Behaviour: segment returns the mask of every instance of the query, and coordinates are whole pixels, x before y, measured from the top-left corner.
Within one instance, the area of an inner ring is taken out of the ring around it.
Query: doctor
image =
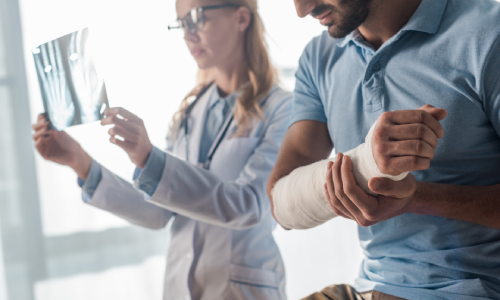
[[[122,108],[110,108],[105,112],[106,118],[101,121],[103,125],[115,125],[109,131],[111,142],[124,149],[137,167],[133,186],[115,175],[91,158],[80,145],[64,132],[47,130],[47,123],[41,116],[33,127],[36,147],[44,158],[72,168],[78,174],[84,201],[90,205],[110,212],[135,224],[153,229],[161,229],[173,218],[172,235],[167,260],[164,299],[273,299],[286,299],[284,266],[272,233],[275,226],[266,192],[266,184],[288,125],[291,112],[291,93],[285,92],[276,85],[276,72],[270,63],[264,38],[264,26],[258,13],[256,0],[177,0],[178,19],[168,28],[185,32],[185,41],[199,67],[199,85],[186,97],[172,122],[168,137],[168,150],[164,152],[151,145],[142,120]]]

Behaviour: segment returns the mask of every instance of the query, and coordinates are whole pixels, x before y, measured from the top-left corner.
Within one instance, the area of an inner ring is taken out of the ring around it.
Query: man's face
[[[328,27],[328,31],[331,36],[335,38],[342,38],[346,36],[363,24],[368,17],[372,0],[294,0],[297,12],[300,17],[304,17],[309,14],[320,21],[321,24]]]

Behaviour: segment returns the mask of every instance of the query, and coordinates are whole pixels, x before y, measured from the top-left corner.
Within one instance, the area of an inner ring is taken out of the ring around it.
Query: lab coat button
[[[186,258],[189,259],[191,259],[191,255],[189,252],[187,255],[186,253]]]

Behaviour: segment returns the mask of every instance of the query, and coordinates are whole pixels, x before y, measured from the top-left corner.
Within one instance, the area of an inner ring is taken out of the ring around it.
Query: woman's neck
[[[238,90],[244,84],[249,80],[248,69],[244,61],[245,61],[242,54],[241,57],[234,57],[223,66],[218,67],[214,68],[215,82],[219,90],[220,95],[224,97],[228,95],[232,94]]]

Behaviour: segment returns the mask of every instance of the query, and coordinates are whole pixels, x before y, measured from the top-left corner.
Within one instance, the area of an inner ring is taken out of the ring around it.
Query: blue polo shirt
[[[344,39],[333,39],[326,32],[311,41],[300,60],[295,91],[293,121],[314,120],[327,123],[331,138],[337,152],[345,152],[361,144],[370,127],[382,112],[396,110],[415,109],[427,104],[447,109],[448,117],[441,122],[446,135],[440,140],[429,170],[413,172],[419,181],[459,185],[487,186],[500,183],[500,3],[492,0],[424,0],[406,26],[376,51],[364,39],[357,30]],[[365,255],[355,287],[360,292],[376,290],[408,299],[500,299],[500,230],[452,219],[408,213],[366,228],[359,227],[359,239]]]

